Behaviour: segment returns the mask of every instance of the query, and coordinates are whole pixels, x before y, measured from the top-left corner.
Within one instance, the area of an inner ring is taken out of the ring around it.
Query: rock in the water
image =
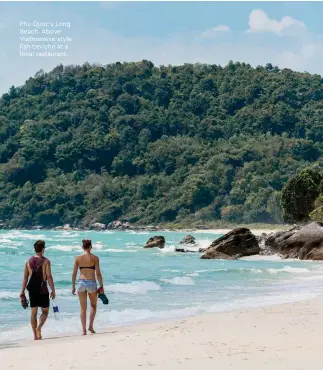
[[[284,258],[297,258],[303,260],[323,260],[323,223],[313,222],[305,226],[298,226],[286,231],[280,231],[268,237],[265,243],[267,247],[271,248],[272,252],[280,254]]]
[[[194,244],[196,243],[195,239],[196,238],[190,235],[188,235],[184,237],[180,242],[180,244]]]
[[[183,248],[175,248],[175,252],[188,253],[199,253],[199,251],[198,250],[194,250]]]
[[[145,248],[152,248],[156,247],[160,248],[164,248],[165,244],[165,238],[162,236],[154,236],[149,239],[144,247]]]
[[[216,251],[218,250],[213,249],[201,256],[201,259],[217,259],[234,260],[238,258],[235,256],[230,256],[226,254]]]
[[[216,259],[223,258],[222,254],[223,255],[236,258],[237,254],[239,257],[255,255],[259,254],[261,250],[258,243],[257,239],[253,233],[247,228],[237,228],[216,240],[206,249],[205,254],[200,258],[205,259]]]

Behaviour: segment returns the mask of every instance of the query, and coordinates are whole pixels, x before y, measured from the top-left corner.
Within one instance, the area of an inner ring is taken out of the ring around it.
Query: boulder
[[[165,245],[165,238],[162,236],[154,236],[149,239],[144,247],[145,248],[152,248],[157,247],[163,249]]]
[[[106,229],[106,225],[101,223],[95,222],[97,223],[94,223],[90,225],[90,229],[99,230],[104,230]]]
[[[110,222],[106,227],[107,229],[112,230],[128,230],[133,228],[131,224],[128,222],[124,222],[124,223],[118,220],[116,221]]]
[[[183,248],[175,248],[175,252],[188,253],[199,253],[199,250],[194,250]]]
[[[188,235],[184,237],[180,242],[180,244],[196,244],[195,237],[191,236],[192,235]]]
[[[223,236],[214,241],[206,250],[204,255],[200,258],[205,259],[223,259],[225,254],[228,257],[232,257],[237,258],[237,256],[241,257],[255,255],[259,254],[261,251],[256,236],[247,228],[236,228]]]
[[[72,229],[70,225],[71,224],[66,224],[63,226],[63,230],[66,231],[71,231]]]
[[[235,260],[238,258],[235,256],[230,256],[226,254],[220,252],[215,249],[213,249],[201,256],[201,259],[218,259],[231,260]]]
[[[268,237],[265,243],[266,246],[271,249],[273,253],[277,253],[284,258],[297,258],[303,260],[323,260],[323,223],[317,222],[313,222],[303,226],[297,226],[287,231],[280,231]]]

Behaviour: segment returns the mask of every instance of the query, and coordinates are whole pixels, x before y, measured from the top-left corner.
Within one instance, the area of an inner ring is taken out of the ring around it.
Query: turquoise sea
[[[198,254],[175,253],[174,248],[187,233],[173,232],[120,232],[32,231],[0,231],[0,344],[32,338],[29,323],[29,310],[24,310],[20,305],[19,297],[24,263],[33,253],[33,242],[38,239],[46,239],[46,255],[51,261],[60,312],[60,321],[55,321],[52,311],[44,329],[46,337],[80,332],[78,299],[71,294],[71,275],[75,256],[81,252],[81,240],[85,238],[92,239],[94,246],[93,252],[100,257],[106,293],[110,301],[108,306],[99,303],[96,325],[97,331],[104,331],[110,327],[130,325],[140,322],[157,321],[209,312],[217,312],[296,301],[314,297],[323,293],[323,269],[321,263],[281,260],[275,256],[267,257],[250,257],[239,261],[201,260]],[[163,235],[166,239],[166,246],[163,250],[157,249],[143,250],[144,243],[153,235]],[[195,236],[200,246],[207,246],[220,235],[201,232],[191,234]]]

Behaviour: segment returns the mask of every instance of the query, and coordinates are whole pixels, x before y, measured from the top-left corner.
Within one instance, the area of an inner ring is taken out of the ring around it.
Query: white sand
[[[87,370],[131,370],[135,369],[178,370],[230,370],[319,370],[323,368],[323,298],[318,298],[313,300],[239,312],[203,315],[170,322],[142,325],[126,329],[111,330],[106,333],[84,337],[78,336],[20,343],[14,348],[7,348],[0,350],[0,370],[64,370],[68,369]]]
[[[213,234],[225,234],[233,230],[234,229],[211,229],[209,230],[194,230],[195,232]],[[253,229],[249,230],[255,235],[258,236],[262,235],[264,233],[268,235],[268,234],[273,233],[280,231],[280,229],[271,230],[269,229]]]
[[[225,228],[227,229],[220,228],[218,229],[192,229],[188,229],[172,230],[175,231],[191,233],[195,233],[214,234],[226,234],[234,229]],[[275,233],[279,231],[286,230],[290,229],[292,227],[286,227],[282,226],[281,228],[273,229],[250,229],[250,230],[254,235],[259,236],[263,234],[264,233],[268,235],[272,233]]]

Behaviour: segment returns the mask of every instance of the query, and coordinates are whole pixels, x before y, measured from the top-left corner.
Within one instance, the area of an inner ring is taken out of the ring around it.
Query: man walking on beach
[[[41,330],[48,316],[50,303],[50,298],[55,299],[55,290],[53,278],[51,272],[51,268],[50,261],[44,257],[45,245],[45,241],[39,239],[34,245],[35,255],[26,262],[24,269],[24,275],[22,284],[22,288],[20,296],[22,303],[26,302],[25,289],[28,289],[31,311],[31,324],[34,335],[34,339],[37,340],[42,339]],[[42,308],[42,313],[40,317],[38,325],[37,324],[38,307]],[[48,290],[47,281],[51,289],[50,296]]]

